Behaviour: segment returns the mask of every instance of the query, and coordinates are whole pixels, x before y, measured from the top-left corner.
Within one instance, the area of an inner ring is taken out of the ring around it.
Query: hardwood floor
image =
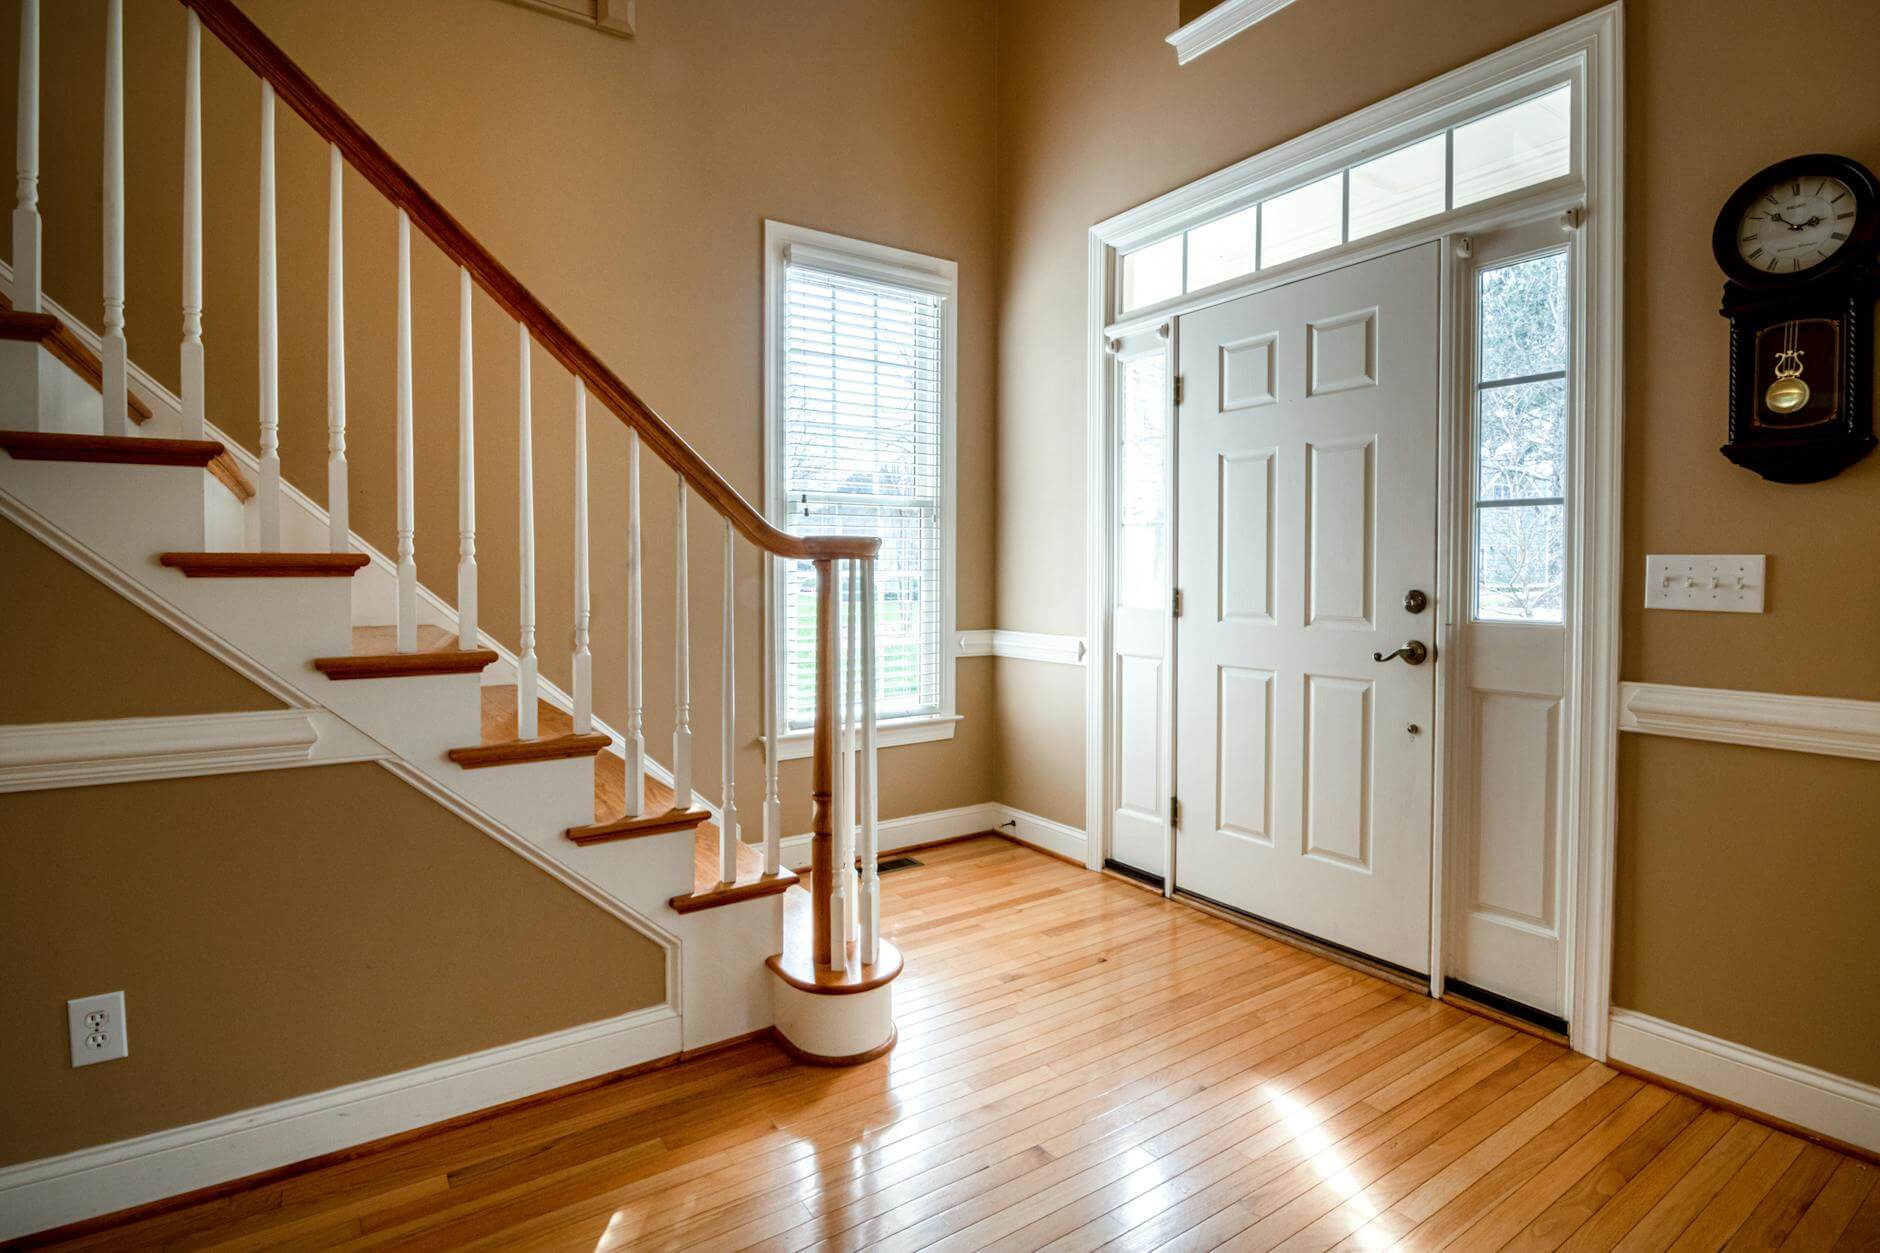
[[[883,917],[908,966],[897,987],[898,1046],[887,1058],[847,1071],[793,1065],[771,1044],[757,1041],[76,1239],[71,1248],[730,1249],[1436,1249],[1880,1249],[1880,1170],[1588,1061],[1558,1046],[1379,981],[1109,878],[988,837],[915,853],[923,866],[884,876]]]

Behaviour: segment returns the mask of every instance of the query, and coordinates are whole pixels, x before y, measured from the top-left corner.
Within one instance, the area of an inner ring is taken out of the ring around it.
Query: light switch
[[[1765,597],[1765,555],[1647,555],[1645,608],[1738,613],[1763,613]]]

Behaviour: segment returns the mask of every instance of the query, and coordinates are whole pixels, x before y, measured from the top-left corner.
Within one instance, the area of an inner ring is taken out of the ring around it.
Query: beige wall
[[[1880,8],[1811,2],[1785,8],[1784,47],[1820,91],[1754,93],[1754,107],[1718,109],[1768,72],[1766,43],[1742,35],[1768,18],[1756,0],[1632,0],[1627,9],[1627,454],[1624,676],[1630,679],[1865,698],[1880,698],[1880,587],[1869,549],[1880,528],[1880,456],[1818,487],[1771,486],[1716,454],[1725,436],[1726,324],[1715,313],[1722,281],[1708,253],[1709,226],[1728,191],[1763,164],[1801,151],[1840,151],[1880,168],[1880,84],[1869,51],[1880,38]],[[1082,634],[1085,590],[1081,532],[1061,519],[1083,516],[1085,237],[1090,224],[1589,9],[1585,0],[1448,0],[1439,6],[1343,0],[1294,5],[1183,68],[1163,40],[1175,18],[1165,5],[1118,0],[1018,0],[1001,12],[1001,267],[998,612],[1001,628]],[[1874,1080],[1880,1060],[1845,1016],[1849,1001],[1867,996],[1876,937],[1877,765],[1711,745],[1627,743],[1622,761],[1617,1001],[1704,1031]],[[1065,689],[1039,702],[1040,681],[1000,662],[1001,800],[1081,826],[1081,698]],[[1642,612],[1640,572],[1645,551],[1769,553],[1769,613],[1760,617]]]
[[[761,500],[761,225],[769,217],[952,258],[960,266],[958,622],[964,628],[992,626],[993,467],[995,55],[991,4],[956,0],[755,5],[739,0],[644,0],[630,42],[492,0],[243,0],[243,8],[750,500]],[[182,9],[147,1],[126,6],[131,357],[174,386],[179,282]],[[206,303],[211,418],[254,448],[257,83],[227,52],[205,36]],[[326,148],[283,106],[278,123],[282,468],[292,482],[324,501]],[[97,316],[101,0],[45,6],[45,184],[48,290],[69,308]],[[353,526],[385,551],[393,550],[394,211],[354,175],[347,180],[348,348]],[[421,580],[454,601],[456,550],[456,273],[422,239],[415,242],[417,558]],[[515,328],[481,295],[476,306],[479,549],[484,627],[516,645]],[[570,487],[572,382],[539,350],[534,365],[539,645],[543,674],[567,686],[572,592]],[[987,801],[995,735],[990,663],[966,662],[960,668],[956,739],[883,752],[883,817]],[[624,428],[600,411],[591,418],[596,702],[600,716],[624,726]],[[692,512],[693,699],[697,778],[717,790],[721,537],[707,510]],[[650,752],[668,761],[671,731],[671,476],[647,459],[647,733]],[[754,550],[740,544],[740,780],[748,813],[759,796],[759,594]],[[786,830],[808,830],[807,765],[793,762],[783,773]],[[16,65],[17,0],[0,2],[0,64]],[[12,92],[0,104],[0,133],[12,133]]]
[[[373,764],[351,765],[0,795],[0,882],[23,886],[0,912],[0,998],[10,1009],[0,1048],[7,1098],[0,1106],[0,1165],[105,1143],[386,1074],[627,1012],[664,999],[663,950]],[[64,1005],[67,998],[124,990],[130,1057],[81,1069],[70,1067]]]
[[[0,1165],[168,1128],[601,1019],[664,999],[664,951],[375,765],[358,764],[0,795],[0,1002],[9,1007],[0,1045]],[[0,723],[276,708],[277,702],[12,525],[0,526]],[[126,992],[133,1048],[128,1060],[75,1070],[68,1063],[64,1001],[113,989]]]
[[[10,523],[0,520],[0,659],[0,723],[29,723],[277,709],[281,703]],[[83,682],[75,682],[71,668],[49,663],[54,655],[84,657]]]

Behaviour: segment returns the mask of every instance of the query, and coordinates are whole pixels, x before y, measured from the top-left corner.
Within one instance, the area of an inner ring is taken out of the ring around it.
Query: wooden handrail
[[[815,560],[875,558],[881,544],[879,538],[840,536],[798,537],[776,528],[556,317],[401,165],[247,17],[231,0],[181,0],[220,41],[274,88],[276,95],[341,152],[350,164],[456,263],[512,317],[528,327],[534,340],[584,382],[597,400],[640,435],[647,445],[742,535],[759,548],[784,557]]]

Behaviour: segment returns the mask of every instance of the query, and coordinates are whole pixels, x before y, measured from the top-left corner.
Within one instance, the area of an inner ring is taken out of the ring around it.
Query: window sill
[[[959,715],[933,715],[887,721],[878,724],[876,738],[877,748],[883,748],[953,739],[955,724],[962,719]],[[806,759],[812,755],[813,731],[793,731],[779,737],[779,761]]]

